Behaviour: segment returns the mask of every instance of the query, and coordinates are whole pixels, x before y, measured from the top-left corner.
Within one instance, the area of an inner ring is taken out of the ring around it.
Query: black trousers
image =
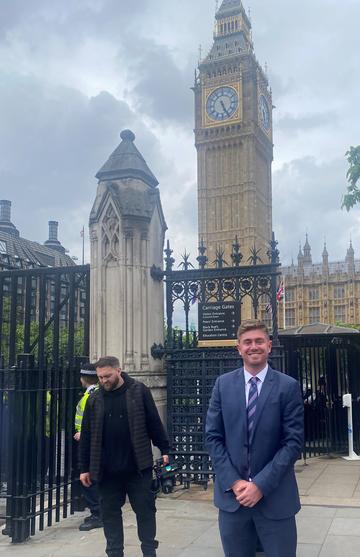
[[[128,495],[131,506],[136,515],[138,536],[141,543],[141,548],[144,556],[155,557],[155,553],[158,543],[155,539],[156,533],[156,521],[155,516],[156,512],[155,501],[155,496],[151,490],[152,470],[148,469],[139,474],[127,475],[104,475],[102,480],[98,485],[99,489],[101,513],[107,545],[106,550],[108,557],[123,557],[124,553],[124,539],[122,513],[122,508]]]
[[[86,487],[81,484],[81,490],[86,502],[86,504],[90,511],[92,516],[93,515],[97,517],[100,516],[100,508],[98,490],[98,483],[93,483],[90,487]]]

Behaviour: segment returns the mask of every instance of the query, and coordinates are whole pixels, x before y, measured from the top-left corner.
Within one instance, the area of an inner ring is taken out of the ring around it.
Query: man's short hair
[[[106,357],[102,357],[95,363],[96,368],[112,367],[113,368],[120,368],[120,363],[118,358],[113,356],[104,356]]]
[[[238,329],[237,334],[237,339],[239,339],[241,335],[247,332],[254,330],[259,330],[263,331],[270,339],[270,336],[269,331],[266,325],[263,321],[256,319],[248,319],[250,320],[246,320],[242,321]]]
[[[90,385],[94,385],[98,384],[99,381],[97,375],[93,376],[89,376],[81,374],[81,378],[86,382],[86,384]]]

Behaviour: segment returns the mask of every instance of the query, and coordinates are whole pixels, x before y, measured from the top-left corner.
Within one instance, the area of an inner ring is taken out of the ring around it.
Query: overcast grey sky
[[[47,238],[47,221],[53,219],[60,221],[59,238],[74,256],[81,253],[80,229],[87,221],[97,184],[94,175],[118,144],[121,129],[130,128],[136,133],[136,144],[159,181],[164,210],[169,229],[168,234],[178,253],[187,248],[195,258],[197,222],[196,179],[196,156],[193,134],[193,79],[200,43],[205,53],[211,45],[215,6],[214,0],[30,0],[0,0],[0,161],[1,197],[13,200],[12,219],[24,237],[42,242]],[[314,261],[320,260],[325,237],[330,259],[343,259],[351,236],[356,256],[360,257],[360,206],[349,213],[340,210],[346,170],[345,152],[349,146],[360,144],[359,90],[360,0],[252,0],[243,4],[251,10],[255,51],[261,64],[267,62],[275,107],[274,113],[273,220],[284,264],[297,256],[299,243],[308,231]]]

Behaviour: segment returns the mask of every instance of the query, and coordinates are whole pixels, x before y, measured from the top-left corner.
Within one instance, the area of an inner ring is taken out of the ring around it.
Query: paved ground
[[[297,518],[299,539],[298,557],[358,557],[360,553],[360,462],[348,462],[338,459],[312,459],[307,466],[297,465],[297,472],[303,507]],[[211,502],[211,489],[205,491],[195,488],[188,490],[180,490],[170,496],[163,497],[158,500],[158,538],[161,544],[158,553],[158,557],[219,557],[223,555],[220,545],[217,524],[217,514]],[[103,535],[101,529],[85,533],[78,532],[78,526],[82,520],[83,514],[78,514],[39,534],[20,546],[10,544],[7,537],[0,538],[0,555],[5,552],[10,557],[105,557]],[[140,557],[141,553],[138,546],[135,519],[130,509],[126,506],[125,514],[126,557]]]

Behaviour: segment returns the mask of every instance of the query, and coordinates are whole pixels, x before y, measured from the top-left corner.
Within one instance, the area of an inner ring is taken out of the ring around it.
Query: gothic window
[[[315,300],[319,300],[320,297],[319,292],[319,288],[317,287],[313,287],[309,288],[309,300],[311,301]]]
[[[235,28],[237,31],[238,27],[238,20],[236,20],[235,23]]]
[[[346,323],[346,306],[344,305],[334,306],[334,316],[335,322]]]
[[[285,312],[286,327],[290,327],[295,326],[296,322],[295,321],[295,309],[286,309]]]
[[[309,321],[310,323],[319,322],[320,320],[320,308],[318,307],[310,307],[309,310]]]
[[[334,299],[341,299],[345,298],[345,287],[343,286],[334,286]]]
[[[293,289],[287,288],[285,294],[285,298],[286,302],[291,302],[295,300],[295,290]]]

